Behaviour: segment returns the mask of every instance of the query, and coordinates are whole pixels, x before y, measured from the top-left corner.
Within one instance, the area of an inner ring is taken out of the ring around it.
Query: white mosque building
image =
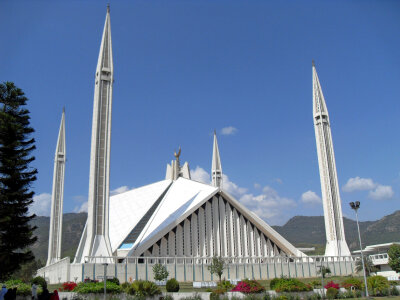
[[[246,278],[267,279],[280,276],[315,277],[320,266],[326,263],[337,275],[348,275],[354,273],[354,267],[345,244],[335,165],[331,163],[334,158],[326,107],[315,69],[313,65],[314,114],[320,170],[329,180],[321,179],[328,241],[330,257],[321,258],[309,257],[296,248],[264,221],[240,203],[223,189],[222,168],[216,134],[214,138],[212,160],[212,184],[204,184],[191,179],[189,164],[185,162],[181,167],[180,159],[181,149],[175,155],[175,159],[166,167],[166,179],[110,197],[109,192],[112,92],[114,79],[110,16],[110,10],[108,6],[96,72],[94,96],[89,185],[88,217],[73,263],[68,257],[61,259],[61,244],[62,210],[65,158],[65,116],[63,112],[55,159],[48,259],[46,266],[37,272],[51,283],[71,280],[80,281],[86,278],[102,278],[105,266],[112,277],[117,277],[123,282],[138,278],[152,279],[151,264],[158,262],[164,263],[179,281],[196,281],[212,280],[212,276],[204,266],[210,263],[212,257],[223,257],[229,266],[224,272],[224,278]],[[318,143],[322,137],[325,143]],[[333,201],[331,194],[336,195]]]

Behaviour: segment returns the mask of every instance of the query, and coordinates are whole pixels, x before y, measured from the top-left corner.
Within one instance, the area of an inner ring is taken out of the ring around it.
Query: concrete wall
[[[333,275],[343,276],[355,273],[355,260],[351,257],[344,258],[332,257],[308,257],[296,258],[276,257],[274,258],[250,258],[244,259],[226,258],[226,267],[221,278],[232,279],[242,279],[246,278],[255,279],[271,279],[277,277],[285,276],[293,278],[298,278],[315,277],[319,276],[318,271],[321,265],[329,267]],[[157,262],[164,264],[169,272],[169,278],[175,278],[179,281],[214,281],[218,279],[215,275],[211,275],[207,268],[211,261],[211,258],[176,258],[172,259],[136,258],[129,258],[129,262],[117,263],[111,263],[106,266],[107,278],[117,277],[121,283],[133,281],[137,279],[150,280],[154,280],[152,268]],[[103,280],[104,276],[104,266],[100,263],[70,264],[68,257],[58,262],[38,270],[38,276],[44,276],[49,283],[55,283],[69,281],[74,281],[79,282],[87,278],[99,280]]]

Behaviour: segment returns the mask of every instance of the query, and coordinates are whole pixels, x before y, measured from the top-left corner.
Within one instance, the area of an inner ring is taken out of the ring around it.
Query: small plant
[[[320,287],[321,285],[321,281],[315,280],[314,280],[310,282],[310,285],[314,288]]]
[[[320,267],[320,268],[317,273],[322,275],[323,278],[325,278],[327,274],[331,274],[331,271],[329,267],[321,266]]]
[[[306,284],[294,278],[287,278],[283,277],[273,282],[272,286],[273,286],[275,291],[278,292],[295,292],[310,291],[312,290],[312,286],[310,284]]]
[[[337,297],[338,293],[339,293],[337,288],[333,287],[329,287],[327,290],[326,295],[328,299],[335,299]]]
[[[36,284],[37,286],[41,286],[43,288],[47,288],[47,284],[46,280],[42,277],[40,276],[36,276],[38,277],[33,278],[31,282],[32,284]]]
[[[390,290],[390,294],[393,296],[399,296],[400,294],[399,290],[395,287],[397,286],[392,286],[392,288]]]
[[[132,283],[128,290],[128,294],[137,296],[141,297],[142,296],[146,297],[150,297],[161,294],[161,290],[159,288],[154,282],[142,280],[137,280]]]
[[[113,279],[107,279],[107,282],[111,282],[117,284],[115,285],[120,285],[119,279],[115,277],[111,278]]]
[[[122,291],[126,293],[127,293],[128,290],[131,284],[132,283],[126,282],[122,283],[120,286]]]
[[[340,288],[339,284],[337,284],[332,281],[329,282],[323,287],[328,290],[329,288],[333,288],[337,290]]]
[[[376,275],[377,276],[372,276],[368,278],[367,285],[368,283],[368,288],[371,290],[372,294],[376,296],[383,295],[383,293],[385,293],[389,287],[389,283],[387,279],[386,278],[382,276]]]
[[[390,246],[388,253],[389,258],[389,262],[388,263],[392,270],[396,272],[400,272],[400,245],[398,244],[394,244]]]
[[[180,288],[179,283],[175,278],[172,278],[168,280],[166,284],[166,288],[167,292],[178,292]]]
[[[213,257],[211,264],[207,267],[211,274],[215,274],[218,275],[219,279],[220,283],[223,272],[224,268],[225,268],[225,264],[224,260],[220,257]]]
[[[246,279],[241,281],[231,290],[241,292],[246,294],[251,293],[260,293],[264,291],[265,291],[265,289],[258,281],[254,280],[248,280]]]
[[[104,282],[80,282],[82,283],[78,283],[76,287],[74,288],[74,292],[77,292],[78,294],[99,293],[103,293],[104,291]],[[106,281],[106,293],[117,294],[121,292],[121,287],[112,282],[108,281]]]
[[[352,277],[348,278],[342,282],[342,287],[347,289],[351,289],[352,287],[357,290],[361,290],[363,288],[363,284],[362,281],[356,278]]]
[[[223,280],[218,283],[218,288],[224,290],[225,292],[232,289],[235,286],[231,284],[230,281],[226,280]]]
[[[169,274],[165,265],[159,264],[155,264],[152,269],[153,269],[154,277],[155,280],[158,281],[162,281],[168,278]]]
[[[225,290],[220,288],[218,288],[214,290],[213,291],[210,295],[210,300],[219,300],[221,296],[223,296],[225,292]]]
[[[16,288],[17,289],[16,293],[17,295],[26,296],[31,295],[31,286],[25,283],[24,283],[20,280],[9,280],[4,283],[8,289]],[[38,288],[38,294],[40,294],[42,289],[40,285]]]
[[[270,288],[271,290],[275,290],[276,285],[279,283],[281,278],[275,278],[271,280],[270,283]]]
[[[65,291],[70,292],[74,290],[76,288],[77,284],[74,282],[65,282],[63,283],[61,288],[58,289],[61,291]]]

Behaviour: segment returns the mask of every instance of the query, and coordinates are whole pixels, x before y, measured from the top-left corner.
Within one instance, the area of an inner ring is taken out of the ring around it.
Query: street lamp
[[[106,289],[107,273],[107,269],[108,263],[104,263],[102,264],[104,267],[104,300],[106,300]]]
[[[358,214],[357,212],[360,207],[360,202],[358,201],[354,202],[350,202],[351,209],[352,208],[355,212],[359,238],[360,248],[362,265],[363,269],[363,273],[365,286],[365,291],[367,299],[369,297],[368,290],[366,275],[364,260],[362,249],[361,237],[360,232],[358,218]]]

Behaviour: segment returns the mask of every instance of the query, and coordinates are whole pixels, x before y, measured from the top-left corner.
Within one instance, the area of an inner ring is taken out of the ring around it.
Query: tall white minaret
[[[61,257],[62,224],[64,181],[66,155],[65,132],[65,110],[63,109],[55,154],[53,178],[52,197],[51,207],[50,228],[49,236],[48,257],[46,265],[49,265],[58,261]]]
[[[213,151],[212,164],[212,168],[211,166],[212,172],[212,182],[213,186],[217,187],[222,188],[223,179],[222,178],[222,168],[219,151],[217,139],[215,130],[214,133]]]
[[[318,157],[321,186],[327,243],[325,253],[326,256],[347,256],[351,254],[345,239],[341,204],[335,160],[333,145],[330,126],[329,115],[316,70],[314,61],[312,65],[313,79],[313,112],[316,141]]]
[[[109,184],[110,162],[111,119],[112,103],[113,67],[110,16],[110,9],[108,5],[95,78],[92,130],[90,165],[89,192],[88,201],[88,216],[86,232],[86,241],[83,250],[83,258],[86,256],[112,256],[111,246],[109,238]]]

